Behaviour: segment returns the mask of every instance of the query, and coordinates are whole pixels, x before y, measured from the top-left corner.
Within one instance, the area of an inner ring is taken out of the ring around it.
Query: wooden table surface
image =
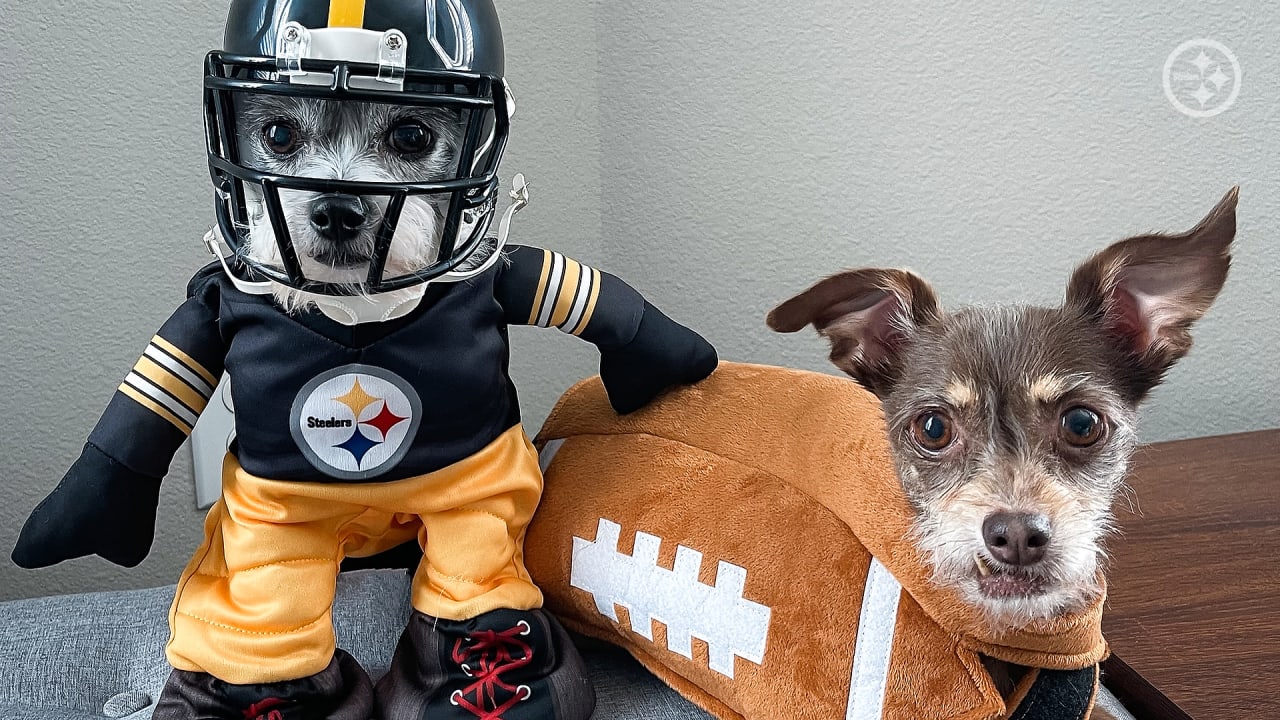
[[[1122,534],[1111,541],[1110,597],[1104,616],[1104,631],[1117,658],[1105,668],[1110,686],[1143,718],[1211,720],[1233,718],[1280,718],[1280,429],[1156,444],[1144,448],[1136,455],[1130,480],[1135,499],[1132,511],[1122,497],[1116,510]]]

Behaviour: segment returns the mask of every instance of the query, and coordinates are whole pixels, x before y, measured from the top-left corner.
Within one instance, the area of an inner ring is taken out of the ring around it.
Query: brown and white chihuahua
[[[1082,608],[1102,591],[1098,571],[1105,557],[1103,540],[1113,529],[1111,506],[1124,485],[1127,464],[1136,444],[1136,407],[1192,345],[1190,326],[1204,314],[1223,286],[1229,268],[1238,188],[1233,188],[1197,227],[1180,235],[1142,235],[1117,242],[1089,259],[1073,273],[1061,307],[967,307],[944,313],[929,283],[907,270],[853,269],[832,276],[776,307],[767,318],[774,331],[795,332],[811,324],[831,342],[831,361],[881,398],[898,476],[915,511],[914,538],[930,558],[935,582],[955,588],[994,623],[1013,626]]]

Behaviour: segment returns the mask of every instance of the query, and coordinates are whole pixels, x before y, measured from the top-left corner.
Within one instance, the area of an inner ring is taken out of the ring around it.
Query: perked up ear
[[[932,288],[919,276],[904,270],[882,269],[849,270],[827,278],[773,309],[766,318],[769,327],[778,332],[795,332],[811,324],[832,343],[831,362],[882,398],[889,394],[900,375],[904,350],[921,327],[938,320],[941,311]]]
[[[1236,231],[1235,213],[1239,187],[1232,188],[1206,217],[1194,229],[1179,235],[1144,235],[1117,242],[1094,256],[1075,271],[1068,286],[1066,307],[1099,324],[1131,361],[1129,387],[1134,401],[1140,400],[1162,379],[1165,372],[1191,349],[1190,325],[1203,316],[1223,286],[1230,266],[1230,247]]]

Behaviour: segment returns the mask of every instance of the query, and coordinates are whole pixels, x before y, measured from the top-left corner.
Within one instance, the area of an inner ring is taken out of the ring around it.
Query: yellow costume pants
[[[541,607],[542,595],[530,579],[523,562],[523,539],[543,489],[536,452],[518,424],[473,456],[438,471],[393,482],[356,484],[273,481],[248,474],[230,454],[224,464],[223,495],[206,517],[203,544],[182,575],[170,613],[171,637],[165,652],[174,668],[208,673],[234,685],[298,679],[320,672],[331,662],[336,644],[330,616],[339,564],[344,557],[372,555],[417,537],[425,553],[413,581],[412,604],[418,611],[437,617],[462,621],[497,608],[530,609]]]

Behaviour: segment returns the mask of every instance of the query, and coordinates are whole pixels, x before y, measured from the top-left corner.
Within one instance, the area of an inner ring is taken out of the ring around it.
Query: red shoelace
[[[242,712],[244,717],[250,720],[282,720],[283,716],[279,709],[273,709],[285,705],[284,701],[278,698],[266,698],[254,704]]]
[[[515,685],[502,679],[503,675],[532,663],[533,648],[521,638],[530,632],[529,624],[522,620],[514,627],[504,631],[482,630],[456,641],[452,653],[452,658],[474,682],[459,690],[455,690],[450,699],[453,704],[466,710],[481,720],[503,720],[501,715],[533,694],[527,685]]]

